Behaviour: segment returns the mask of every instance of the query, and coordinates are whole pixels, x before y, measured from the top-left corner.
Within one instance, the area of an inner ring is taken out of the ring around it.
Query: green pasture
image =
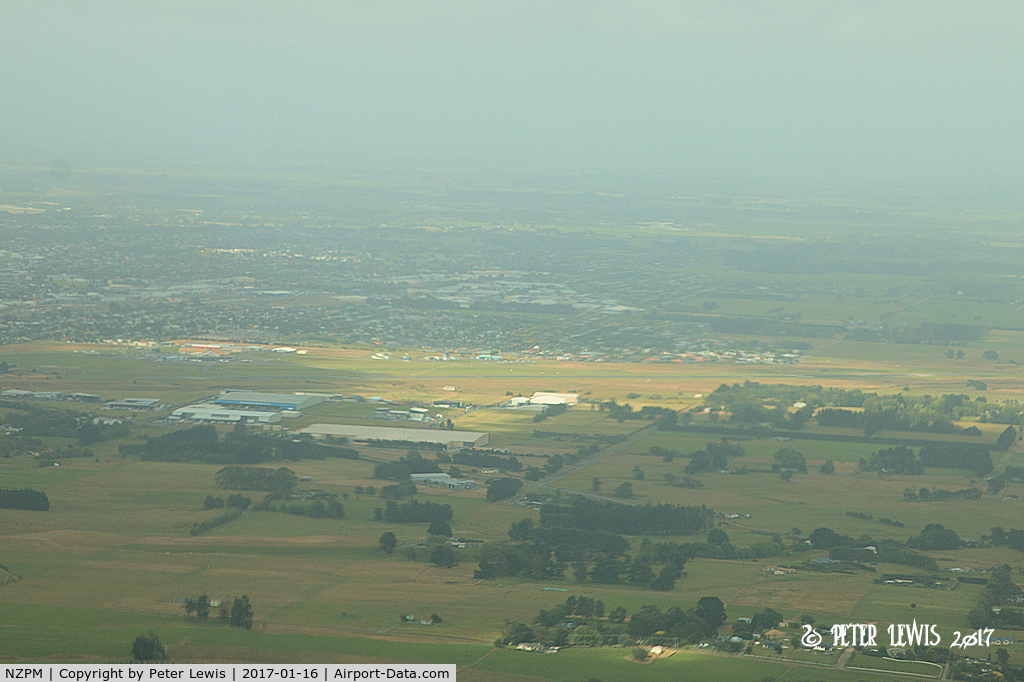
[[[489,645],[449,641],[431,625],[414,641],[347,634],[343,630],[317,635],[258,625],[251,631],[228,628],[213,622],[202,624],[180,616],[134,613],[113,609],[5,604],[5,624],[13,627],[5,636],[5,650],[18,652],[10,661],[71,661],[80,662],[127,661],[133,637],[153,629],[167,648],[170,663],[196,662],[412,662],[456,664],[460,678],[475,680],[555,680],[591,678],[652,680],[703,679],[724,681],[759,679],[768,675],[784,675],[823,682],[856,680],[854,673],[766,659],[741,658],[685,649],[649,664],[631,662],[629,648],[566,649],[553,656],[511,649],[495,650]]]
[[[965,631],[969,629],[965,614],[975,606],[984,588],[980,585],[958,584],[954,590],[924,588],[883,584],[872,587],[851,612],[852,622],[878,621],[880,634],[889,624],[913,622],[936,624],[940,635],[947,644],[952,642],[952,632],[956,630]],[[879,565],[879,572],[902,573],[915,573],[904,568],[888,565]],[[884,638],[888,642],[888,632]]]
[[[917,661],[903,661],[894,659],[868,656],[863,654],[855,654],[848,664],[849,668],[899,672],[931,677],[939,677],[943,669],[943,665]]]
[[[630,660],[629,649],[600,648],[596,649],[566,649],[553,656],[538,653],[506,649],[496,651],[472,667],[472,671],[491,672],[517,676],[513,679],[570,680],[594,678],[609,680],[714,680],[723,682],[757,680],[770,676],[822,682],[857,680],[856,676],[849,672],[777,662],[767,659],[740,658],[687,649],[648,664],[640,664]]]
[[[933,296],[922,302],[903,311],[894,313],[887,321],[897,324],[946,323],[1005,328],[1021,328],[1024,324],[1024,314],[1019,310],[1020,306],[1014,303],[979,300],[971,298],[954,296]]]
[[[1013,527],[1020,525],[1021,499],[1002,500],[1007,495],[1024,496],[1024,484],[1010,483],[998,496],[985,495],[978,501],[904,501],[903,490],[927,487],[955,490],[977,486],[987,491],[987,482],[976,480],[970,472],[950,469],[929,469],[920,476],[884,476],[860,471],[853,461],[880,447],[855,444],[835,444],[836,473],[830,476],[819,473],[816,466],[821,460],[809,460],[808,474],[795,474],[790,482],[784,482],[778,474],[762,473],[734,474],[711,473],[695,474],[705,487],[697,490],[670,486],[665,482],[665,473],[682,479],[688,458],[682,457],[669,462],[651,455],[610,453],[587,465],[548,481],[547,485],[592,494],[594,477],[600,479],[600,494],[610,497],[613,490],[624,482],[631,483],[636,502],[706,505],[718,511],[750,514],[752,518],[734,520],[730,525],[788,534],[794,526],[808,533],[821,525],[857,537],[866,533],[873,537],[905,540],[929,523],[942,523],[957,530],[963,537],[978,538],[994,526]],[[770,441],[748,441],[740,444],[750,453],[746,457],[730,459],[730,467],[770,468],[774,451],[787,444]],[[846,516],[847,510],[903,522],[906,526],[899,528]],[[666,432],[652,432],[625,447],[643,451],[649,442],[672,443],[662,437]],[[806,442],[791,442],[787,445],[803,451]],[[854,453],[839,458],[839,451],[850,448]],[[636,480],[635,469],[642,470],[645,480]],[[688,448],[705,444],[691,439]],[[747,544],[742,535],[734,543]]]
[[[878,565],[878,573],[765,575],[765,565],[795,565],[824,553],[809,552],[756,561],[691,560],[672,592],[656,593],[624,585],[576,585],[570,575],[543,584],[517,579],[475,580],[475,548],[456,549],[459,565],[445,570],[426,562],[426,523],[386,524],[371,520],[381,497],[354,494],[355,485],[381,488],[391,482],[371,479],[374,463],[403,456],[407,451],[360,447],[361,460],[306,460],[284,464],[310,481],[299,486],[337,494],[347,513],[341,521],[251,510],[197,538],[188,537],[189,526],[224,512],[202,509],[204,496],[232,494],[213,485],[218,465],[141,462],[118,455],[116,441],[92,446],[99,459],[63,460],[60,467],[39,469],[31,456],[0,460],[0,487],[30,487],[48,493],[50,512],[1,511],[0,561],[23,579],[0,587],[4,623],[2,654],[25,659],[120,660],[134,635],[153,627],[170,646],[172,660],[302,661],[321,660],[457,661],[467,679],[759,679],[767,675],[808,680],[858,680],[853,673],[800,665],[794,654],[780,660],[726,657],[687,650],[645,666],[627,661],[627,649],[565,650],[555,656],[515,651],[488,651],[506,618],[529,622],[540,609],[550,609],[571,594],[588,595],[633,611],[647,604],[690,609],[701,596],[720,596],[731,620],[771,606],[790,619],[811,612],[821,621],[936,622],[951,635],[977,601],[981,586],[961,585],[951,592],[873,584],[883,572],[911,573],[907,567]],[[882,446],[809,440],[737,439],[748,454],[729,463],[733,467],[770,468],[774,453],[787,445],[805,454],[810,471],[784,483],[778,474],[697,474],[705,487],[696,491],[666,485],[665,473],[683,478],[687,456],[667,462],[646,453],[655,445],[688,454],[721,436],[654,430],[649,422],[617,421],[584,405],[537,423],[531,413],[483,408],[454,418],[458,428],[490,432],[492,446],[514,448],[528,467],[546,461],[525,456],[575,452],[579,445],[602,445],[592,462],[526,490],[564,489],[591,494],[593,477],[601,479],[601,496],[629,480],[639,503],[703,504],[718,511],[751,514],[722,524],[737,548],[767,539],[751,531],[806,534],[823,525],[854,537],[905,539],[935,521],[975,539],[995,526],[1020,527],[1022,501],[1024,484],[1009,483],[999,496],[974,501],[904,502],[903,489],[987,487],[968,472],[930,468],[922,476],[884,477],[858,471],[856,462]],[[715,388],[724,373],[777,376],[778,368],[613,367],[534,363],[509,367],[484,363],[377,362],[361,357],[263,356],[254,364],[158,363],[114,355],[47,350],[12,354],[21,366],[56,365],[62,378],[19,379],[26,388],[156,397],[175,405],[213,394],[225,387],[338,392],[437,399],[442,382],[469,386],[458,398],[581,388],[623,400],[629,389],[644,394],[635,404],[656,400],[669,385],[692,397],[694,381]],[[538,513],[516,505],[485,502],[483,490],[451,492],[421,486],[416,498],[453,506],[455,536],[491,541],[504,539],[511,523]],[[205,592],[215,599],[246,593],[256,609],[255,631],[245,632],[188,621],[176,599]],[[1004,547],[933,553],[943,566],[1021,565],[1020,554]],[[361,422],[374,406],[357,403],[326,403],[308,411],[302,420]],[[168,427],[144,425],[151,415],[135,415],[131,443]],[[817,366],[789,368],[812,376],[786,379],[793,384],[832,381]],[[386,530],[396,533],[400,548],[390,557],[381,556],[376,539]],[[896,354],[923,362],[940,349],[891,346]],[[399,624],[400,614],[443,616],[439,626]],[[993,455],[998,467],[1024,463],[1024,447]],[[903,521],[904,529],[846,516],[848,510]],[[1009,398],[1014,378],[1005,372],[993,384]],[[822,475],[815,467],[828,458],[837,463],[834,476]],[[595,437],[621,434],[627,441],[610,447]],[[459,467],[480,484],[489,479],[471,467]],[[967,380],[935,374],[928,385]],[[700,537],[651,537],[658,541],[694,542]],[[1002,429],[981,425],[989,441]],[[849,362],[874,361],[865,345],[863,357]],[[257,503],[264,493],[246,492]]]

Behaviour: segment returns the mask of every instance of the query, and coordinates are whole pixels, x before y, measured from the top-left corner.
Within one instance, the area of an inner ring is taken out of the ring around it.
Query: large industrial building
[[[535,392],[530,399],[531,404],[555,405],[564,404],[568,406],[572,406],[577,404],[579,399],[579,394],[573,393]]]
[[[225,390],[213,399],[212,403],[225,408],[240,409],[280,411],[289,410],[299,411],[328,400],[330,396],[310,394],[281,394],[236,390]]]
[[[105,409],[127,410],[138,411],[152,411],[161,407],[159,398],[134,398],[126,397],[119,401],[110,401],[105,407]]]
[[[459,480],[446,473],[426,473],[422,474],[411,474],[411,480],[415,483],[421,483],[430,485],[436,487],[452,490],[471,490],[476,487],[476,483],[471,480]]]
[[[505,402],[503,406],[507,408],[525,410],[540,411],[548,407],[558,405],[573,406],[578,404],[579,394],[543,392],[535,392],[530,398],[520,397],[514,397]]]
[[[260,423],[265,424],[276,423],[282,420],[281,411],[232,409],[226,409],[210,403],[202,403],[180,408],[173,411],[169,418],[173,420],[186,420],[229,424],[238,423]]]
[[[307,433],[319,438],[330,436],[347,438],[351,440],[380,441],[395,441],[417,443],[439,444],[448,447],[480,447],[488,445],[489,437],[488,433],[439,429],[424,429],[328,424],[314,424],[299,431],[301,433]]]
[[[280,422],[283,417],[300,417],[301,410],[329,400],[329,396],[316,394],[279,394],[227,389],[223,391],[211,400],[177,409],[168,417],[172,420],[187,420],[220,423],[254,423],[267,424]]]
[[[9,389],[0,393],[0,397],[5,398],[48,400],[61,400],[63,396],[62,392],[44,391],[34,391],[15,389]]]

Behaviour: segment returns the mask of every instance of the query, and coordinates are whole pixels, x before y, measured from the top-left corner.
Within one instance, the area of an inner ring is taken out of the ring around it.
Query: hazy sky
[[[861,2],[826,0],[810,2],[584,2],[507,0],[264,2],[104,0],[57,2],[0,0],[0,149],[41,159],[96,154],[185,158],[444,164],[466,159],[522,168],[640,170],[656,168],[777,175],[856,177],[919,177],[1020,186],[1024,174],[1024,2]]]

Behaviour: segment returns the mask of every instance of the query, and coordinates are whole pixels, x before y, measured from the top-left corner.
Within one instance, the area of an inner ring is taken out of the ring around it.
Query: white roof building
[[[549,405],[555,405],[564,404],[568,406],[577,405],[579,398],[579,394],[543,392],[535,392],[530,399],[530,404]]]
[[[437,487],[455,490],[468,490],[476,487],[476,483],[471,480],[462,480],[456,479],[445,473],[427,473],[423,474],[411,474],[410,478],[415,483],[423,483]]]
[[[309,433],[315,437],[338,436],[356,440],[381,441],[440,444],[449,447],[483,447],[489,442],[489,434],[481,432],[435,429],[365,426],[337,424],[314,424],[299,431],[301,433]]]
[[[281,421],[282,417],[281,412],[273,412],[262,410],[227,409],[213,404],[198,404],[176,409],[170,414],[169,419],[176,420],[186,420],[222,423],[236,423],[240,422],[255,423],[276,423]]]

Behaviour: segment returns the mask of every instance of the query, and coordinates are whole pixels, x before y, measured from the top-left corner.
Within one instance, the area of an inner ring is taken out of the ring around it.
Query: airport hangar
[[[380,441],[394,441],[416,443],[440,444],[448,448],[464,447],[469,448],[486,446],[489,441],[488,433],[439,429],[425,429],[329,424],[314,424],[298,431],[301,433],[308,433],[316,438],[335,437],[345,437],[351,440]]]
[[[222,408],[283,411],[288,410],[299,411],[328,400],[329,396],[309,394],[281,394],[236,390],[224,390],[210,402]]]

